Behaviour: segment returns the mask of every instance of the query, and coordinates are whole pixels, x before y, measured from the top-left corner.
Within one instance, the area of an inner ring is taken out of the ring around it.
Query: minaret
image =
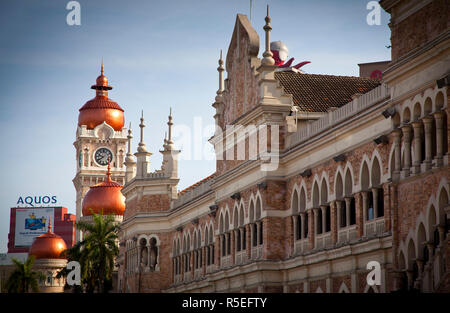
[[[178,156],[181,150],[175,150],[174,145],[172,138],[172,128],[173,124],[172,109],[170,111],[168,118],[168,138],[164,140],[164,148],[161,152],[163,156],[163,165],[164,173],[170,178],[178,178]]]
[[[143,178],[149,173],[150,167],[150,156],[153,154],[147,151],[146,146],[144,142],[144,128],[145,128],[143,111],[142,110],[141,120],[140,118],[141,123],[139,124],[140,130],[140,141],[138,145],[137,151],[135,154],[136,158],[137,156],[136,174],[136,178]]]
[[[128,139],[128,149],[127,154],[125,160],[126,171],[125,178],[125,183],[127,183],[133,179],[135,177],[136,173],[136,164],[134,156],[131,152],[131,141],[133,137],[132,135],[131,122],[130,123],[127,139]]]

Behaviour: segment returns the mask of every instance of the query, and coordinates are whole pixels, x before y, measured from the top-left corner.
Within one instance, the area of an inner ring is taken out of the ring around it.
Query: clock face
[[[109,159],[111,163],[113,158],[112,152],[109,149],[105,148],[100,148],[95,152],[95,156],[94,157],[96,162],[100,165],[104,166],[108,164],[108,159]]]

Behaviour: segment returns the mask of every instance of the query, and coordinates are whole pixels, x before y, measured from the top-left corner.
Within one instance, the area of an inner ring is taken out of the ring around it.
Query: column
[[[425,162],[424,160],[425,166],[425,170],[427,170],[431,169],[432,163],[432,124],[433,120],[432,117],[428,116],[423,118],[424,127],[425,131]]]
[[[302,239],[306,238],[305,225],[306,214],[305,212],[301,212],[300,214],[301,218],[301,239]]]
[[[337,215],[340,213],[338,213],[336,202],[341,202],[339,201],[334,201],[330,203],[330,223],[331,239],[331,243],[334,245],[337,241],[338,220]]]
[[[137,256],[138,254],[137,265],[137,272],[140,272],[141,264],[141,247],[142,246],[138,245]]]
[[[436,166],[439,166],[438,167],[443,165],[443,148],[444,144],[443,137],[444,139],[443,129],[444,131],[443,124],[444,120],[443,119],[444,115],[443,112],[437,112],[433,114],[436,122]]]
[[[315,220],[314,216],[313,209],[309,209],[307,212],[309,227],[308,225],[309,241],[309,248],[312,249],[313,249],[314,245],[315,231]]]
[[[151,253],[150,241],[148,241],[146,247],[147,245],[147,266],[148,270],[151,270],[151,263],[150,259]]]
[[[373,205],[374,211],[374,218],[375,220],[378,216],[378,195],[379,191],[378,188],[372,188]]]
[[[365,224],[367,220],[368,216],[367,217],[368,205],[368,193],[367,191],[363,191],[362,194],[362,202],[363,220],[361,226],[361,235],[364,236],[365,234]]]
[[[297,223],[297,215],[293,215],[291,218],[292,223],[293,235],[293,246],[295,246],[295,242],[297,239],[297,231],[298,233],[297,226],[298,228]]]
[[[393,131],[394,141],[394,164],[393,179],[398,180],[400,176],[401,164],[401,146],[400,148],[401,142],[401,132],[398,128]]]
[[[314,234],[318,235],[318,226],[319,222],[320,222],[322,221],[318,221],[318,212],[319,208],[313,208],[312,211],[313,209],[314,217]]]
[[[422,123],[419,121],[417,121],[412,123],[414,135],[414,161],[413,165],[414,174],[416,174],[420,173],[420,166],[422,157],[421,142],[422,142],[421,133]]]
[[[404,164],[403,169],[405,178],[406,177],[408,177],[410,173],[411,161],[411,126],[408,124],[402,127],[403,136],[404,144]]]
[[[345,201],[346,219],[346,226],[350,226],[351,221],[350,217],[351,211],[351,199],[353,199],[349,197],[345,197]]]
[[[320,207],[322,214],[322,233],[325,233],[326,231],[326,206],[322,206]]]
[[[251,257],[252,238],[252,231],[251,224],[248,224],[244,226],[247,228],[246,235],[246,239],[245,237],[246,243],[246,249],[247,259],[250,259]]]
[[[338,229],[345,227],[347,226],[345,225],[342,226],[341,219],[342,221],[342,201],[338,200],[336,201],[337,217],[337,221]]]

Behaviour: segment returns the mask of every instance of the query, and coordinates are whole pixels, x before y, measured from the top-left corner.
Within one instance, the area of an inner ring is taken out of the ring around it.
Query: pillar
[[[305,227],[306,223],[306,218],[307,216],[305,212],[301,212],[300,214],[301,218],[301,239],[302,239],[306,238],[307,234],[306,233]]]
[[[398,128],[393,131],[394,141],[394,169],[393,173],[394,175],[393,179],[394,178],[398,180],[400,176],[401,164],[401,132]]]
[[[438,167],[443,165],[443,159],[444,135],[443,131],[444,131],[443,125],[444,121],[443,119],[444,115],[443,112],[437,112],[433,114],[436,122],[436,166],[439,166]]]
[[[425,131],[425,162],[424,160],[425,166],[425,170],[427,170],[431,169],[432,163],[432,124],[433,120],[432,117],[428,116],[423,118],[424,127]]]
[[[320,207],[322,214],[322,234],[326,232],[326,210],[327,206],[323,205]]]
[[[416,121],[412,123],[414,135],[414,160],[413,165],[414,174],[416,174],[420,173],[420,167],[422,158],[421,141],[422,143],[421,132],[422,124],[420,121]]]
[[[404,164],[403,169],[405,178],[406,177],[408,177],[410,173],[411,161],[411,126],[408,124],[402,127],[403,136],[404,144]]]

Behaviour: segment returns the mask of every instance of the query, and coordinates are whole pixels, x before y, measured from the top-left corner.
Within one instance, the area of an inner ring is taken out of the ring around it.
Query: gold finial
[[[103,67],[103,58],[102,56],[101,70],[101,75],[103,75],[104,68]]]
[[[52,230],[51,221],[51,217],[49,216],[48,231],[49,233],[53,232],[50,230]]]

